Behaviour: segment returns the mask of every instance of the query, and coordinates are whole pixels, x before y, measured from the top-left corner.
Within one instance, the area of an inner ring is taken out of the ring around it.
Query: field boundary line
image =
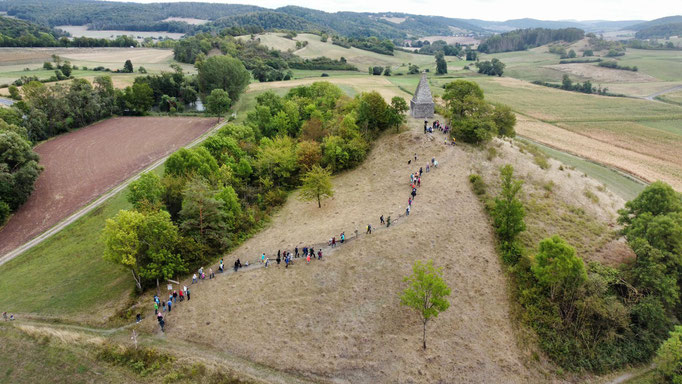
[[[165,162],[168,157],[177,151],[177,150],[159,159],[153,163],[101,195],[96,199],[65,218],[53,226],[27,242],[1,256],[0,261],[1,266],[59,232],[77,220],[93,210],[124,189],[131,183],[139,178],[142,174],[150,171],[156,168]],[[224,119],[222,123],[217,123],[209,130],[181,148],[190,148],[196,146],[214,133],[229,121]]]

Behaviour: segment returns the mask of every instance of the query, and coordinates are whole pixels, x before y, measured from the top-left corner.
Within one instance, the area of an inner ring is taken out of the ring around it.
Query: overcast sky
[[[295,5],[332,12],[339,11],[374,12],[385,12],[389,11],[462,18],[474,18],[488,20],[504,20],[522,18],[533,18],[549,20],[597,20],[648,20],[671,15],[682,14],[682,0],[676,0],[552,0],[385,0],[253,0],[249,1],[213,0],[134,0],[137,2],[201,1],[206,2],[248,4],[256,5],[268,8],[275,8],[287,5]]]

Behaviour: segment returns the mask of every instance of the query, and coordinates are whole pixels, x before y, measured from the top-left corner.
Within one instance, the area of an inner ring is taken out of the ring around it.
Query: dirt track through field
[[[537,382],[543,380],[536,372],[526,367],[512,330],[505,276],[495,250],[494,237],[482,206],[467,184],[471,157],[464,149],[443,146],[440,133],[431,141],[419,131],[419,122],[411,120],[412,131],[382,138],[362,166],[334,178],[335,196],[318,209],[316,204],[302,202],[292,196],[267,228],[224,259],[228,268],[237,257],[254,262],[263,251],[273,261],[270,268],[221,276],[192,286],[192,300],[178,305],[168,317],[166,337],[204,343],[268,366],[336,383],[489,382]],[[399,304],[399,292],[405,287],[401,277],[409,274],[414,260],[433,259],[452,289],[451,307],[434,321],[428,331],[429,349],[421,351],[421,326],[415,314]],[[344,231],[352,239],[356,228],[361,234],[358,239],[339,247],[321,261],[313,260],[309,266],[301,258],[289,269],[274,264],[277,250],[319,243]],[[395,217],[404,213],[409,193],[409,173],[423,167],[433,155],[441,162],[440,167],[424,175],[410,216],[401,218],[400,224],[363,236],[367,223],[379,228],[379,215]],[[146,322],[149,331],[158,331],[154,320]],[[406,165],[416,151],[419,158],[416,164]]]
[[[0,232],[0,256],[26,242],[59,222],[70,214],[150,164],[195,139],[215,124],[216,119],[194,118],[172,118],[154,117],[126,118],[122,117],[107,120],[58,137],[37,146],[35,150],[41,157],[40,164],[46,168],[36,182],[35,190],[29,199],[17,212]]]

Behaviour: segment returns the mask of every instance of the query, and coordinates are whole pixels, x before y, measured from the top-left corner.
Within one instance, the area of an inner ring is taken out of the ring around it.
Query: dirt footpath
[[[510,319],[506,279],[494,247],[494,238],[486,214],[468,184],[470,156],[464,149],[443,146],[443,135],[435,133],[433,142],[420,132],[420,122],[411,120],[413,131],[381,138],[363,165],[334,179],[335,198],[324,202],[320,210],[315,203],[303,203],[292,196],[267,228],[224,259],[228,268],[237,257],[252,262],[264,251],[273,261],[278,250],[322,242],[343,232],[352,239],[356,227],[361,234],[359,238],[339,247],[320,261],[314,260],[308,265],[300,258],[288,269],[273,262],[270,268],[225,275],[192,286],[192,300],[177,305],[167,317],[167,337],[205,343],[277,369],[306,375],[314,380],[338,383],[511,383],[542,382],[540,374],[524,365],[525,358],[517,346]],[[405,286],[402,278],[410,273],[413,261],[431,259],[444,270],[444,277],[452,290],[450,309],[433,321],[428,330],[428,350],[421,350],[421,325],[416,314],[399,304],[399,294]],[[411,214],[393,226],[370,235],[363,235],[367,223],[379,227],[379,215],[396,217],[404,212],[409,194],[409,174],[425,164],[433,155],[440,161],[440,167],[424,175]],[[156,330],[155,321],[146,321],[149,330]],[[414,164],[415,151],[419,160]]]
[[[34,149],[40,156],[40,163],[45,169],[36,182],[34,191],[27,202],[21,207],[0,232],[0,256],[12,250],[46,230],[108,190],[159,159],[191,141],[205,132],[216,123],[215,119],[179,117],[175,118],[155,117],[121,117],[110,119],[55,138],[39,145]]]

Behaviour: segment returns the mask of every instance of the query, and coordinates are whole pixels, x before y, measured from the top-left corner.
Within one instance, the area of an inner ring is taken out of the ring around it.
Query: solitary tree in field
[[[318,165],[314,165],[308,173],[303,176],[303,184],[301,188],[300,198],[307,201],[317,200],[318,204],[318,208],[321,208],[321,199],[334,196],[333,187],[331,181],[331,172],[323,168]]]
[[[443,74],[447,74],[447,63],[442,52],[439,51],[436,55],[436,73],[440,75]]]
[[[131,61],[129,59],[125,61],[123,69],[123,72],[128,73],[133,73],[134,71],[133,65]]]
[[[434,267],[431,260],[424,264],[419,261],[414,262],[412,275],[405,277],[404,281],[408,282],[409,286],[404,291],[400,298],[401,304],[409,307],[417,311],[421,319],[423,326],[423,348],[426,349],[426,327],[429,320],[436,317],[442,312],[448,309],[450,304],[446,297],[450,295],[450,290],[442,277],[442,269]]]

